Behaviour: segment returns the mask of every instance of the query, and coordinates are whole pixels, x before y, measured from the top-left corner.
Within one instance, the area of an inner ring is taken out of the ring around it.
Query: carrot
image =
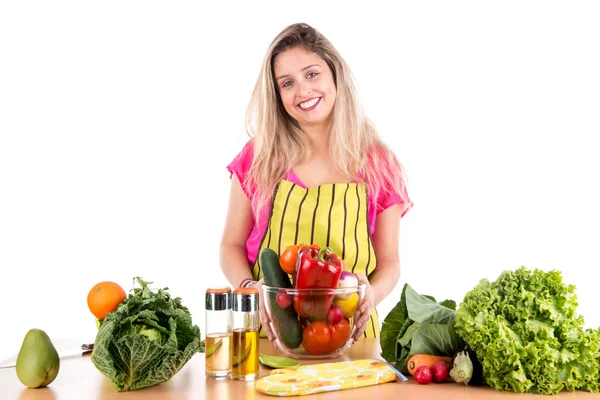
[[[410,374],[414,376],[415,371],[421,366],[426,366],[431,369],[436,363],[442,361],[446,363],[450,366],[452,361],[452,357],[447,357],[431,355],[423,354],[418,354],[411,357],[407,363],[407,367]]]

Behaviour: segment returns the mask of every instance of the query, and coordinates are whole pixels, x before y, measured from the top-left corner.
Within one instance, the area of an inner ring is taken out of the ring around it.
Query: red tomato
[[[328,349],[329,352],[334,351],[338,349],[344,345],[348,340],[350,336],[350,322],[346,319],[342,319],[340,322],[334,325],[329,325],[329,328],[331,336],[331,340]]]
[[[288,274],[293,275],[295,271],[296,262],[299,249],[303,247],[307,247],[312,248],[319,250],[320,248],[317,244],[307,245],[301,244],[291,245],[286,247],[280,256],[280,260],[279,258],[281,268]]]
[[[283,252],[280,256],[280,265],[283,271],[290,275],[294,274],[297,256],[299,251],[300,245],[290,245],[285,248]]]
[[[320,321],[316,321],[307,326],[304,330],[302,344],[306,351],[311,354],[322,354],[328,352],[329,346],[331,339],[331,334],[329,326],[324,322]]]

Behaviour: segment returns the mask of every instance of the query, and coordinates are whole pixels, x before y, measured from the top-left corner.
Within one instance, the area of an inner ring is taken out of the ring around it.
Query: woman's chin
[[[300,118],[297,120],[299,124],[301,127],[314,128],[321,126],[325,127],[329,124],[329,120],[330,119],[325,116],[319,115],[316,115],[312,116],[302,116],[305,118]]]

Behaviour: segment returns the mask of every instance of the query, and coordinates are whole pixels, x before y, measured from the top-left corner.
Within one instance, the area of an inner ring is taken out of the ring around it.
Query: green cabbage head
[[[119,306],[116,311],[110,313],[103,319],[95,340],[91,360],[98,370],[112,381],[117,391],[125,391],[137,389],[165,382],[175,375],[196,353],[203,350],[199,327],[192,324],[192,318],[187,308],[182,305],[180,298],[171,298],[166,288],[153,292],[147,285],[151,283],[137,278],[141,287],[135,289]]]

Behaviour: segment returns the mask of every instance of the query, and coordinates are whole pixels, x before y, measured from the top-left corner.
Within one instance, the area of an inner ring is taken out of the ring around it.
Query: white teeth
[[[300,104],[300,107],[304,109],[307,109],[315,105],[319,100],[319,98],[315,98],[313,99],[308,101]]]

